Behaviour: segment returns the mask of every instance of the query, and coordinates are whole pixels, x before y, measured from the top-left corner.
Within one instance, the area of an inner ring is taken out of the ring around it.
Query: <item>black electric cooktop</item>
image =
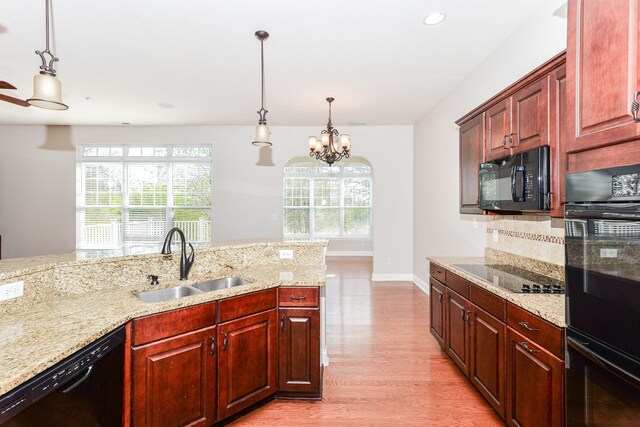
[[[520,268],[509,265],[458,264],[453,266],[484,280],[496,286],[510,291],[515,293],[550,294],[562,294],[565,292],[563,283],[555,279]]]

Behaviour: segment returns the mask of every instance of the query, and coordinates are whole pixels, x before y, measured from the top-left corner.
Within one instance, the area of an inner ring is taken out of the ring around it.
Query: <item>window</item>
[[[371,166],[365,159],[351,157],[331,166],[306,158],[296,158],[289,161],[284,168],[283,197],[283,235],[286,240],[304,240],[318,238],[356,238],[371,237],[372,199],[372,177]]]
[[[77,249],[118,249],[161,244],[167,232],[173,227],[181,228],[189,242],[208,242],[212,241],[211,230],[212,199],[211,194],[211,146],[80,146],[78,150],[77,167],[77,206],[76,221],[77,225],[76,244]]]

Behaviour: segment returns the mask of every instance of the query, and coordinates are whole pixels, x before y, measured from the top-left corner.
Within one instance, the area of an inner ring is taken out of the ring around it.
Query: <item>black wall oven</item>
[[[566,175],[566,195],[569,202],[565,207],[566,305],[566,414],[567,426],[640,426],[640,165]]]

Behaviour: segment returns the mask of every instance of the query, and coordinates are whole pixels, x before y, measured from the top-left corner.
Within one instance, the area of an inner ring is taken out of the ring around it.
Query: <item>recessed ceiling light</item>
[[[431,26],[436,25],[444,21],[447,15],[441,12],[433,12],[426,17],[423,22],[425,25],[429,25]]]
[[[95,102],[95,99],[91,97],[87,96],[86,98],[85,96],[85,100],[88,102],[92,102],[91,103]]]
[[[175,107],[175,105],[167,102],[159,102],[157,105],[161,108],[171,109]]]

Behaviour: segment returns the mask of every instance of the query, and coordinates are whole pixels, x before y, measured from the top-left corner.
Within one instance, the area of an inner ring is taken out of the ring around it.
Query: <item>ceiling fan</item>
[[[24,100],[6,95],[0,93],[0,100],[8,102],[17,105],[29,108],[30,104]],[[16,87],[5,81],[0,81],[0,89],[6,89],[15,90]]]

